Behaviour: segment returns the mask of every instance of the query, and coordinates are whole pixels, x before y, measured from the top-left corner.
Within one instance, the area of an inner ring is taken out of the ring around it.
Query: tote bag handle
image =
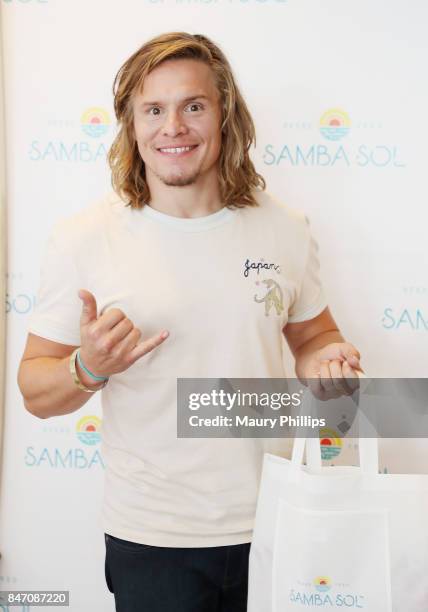
[[[360,437],[358,440],[360,467],[361,471],[367,474],[377,474],[379,467],[379,450],[378,445],[377,432],[375,427],[360,408],[356,417],[358,422]],[[320,440],[318,436],[317,437],[305,438],[294,437],[292,456],[291,462],[294,466],[298,467],[302,466],[305,447],[306,451],[307,466],[311,470],[321,469],[322,465]],[[316,418],[316,404],[312,394],[309,391],[301,405],[301,414],[307,414]],[[366,378],[365,374],[357,373],[361,379]],[[360,401],[362,390],[360,387]]]

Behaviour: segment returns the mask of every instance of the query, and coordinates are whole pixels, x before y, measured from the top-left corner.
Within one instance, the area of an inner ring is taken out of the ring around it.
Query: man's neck
[[[220,198],[220,191],[217,177],[201,177],[193,184],[187,186],[179,187],[167,186],[155,177],[148,181],[151,196],[150,207],[165,214],[177,217],[188,218],[193,218],[206,216],[214,213],[225,207]]]

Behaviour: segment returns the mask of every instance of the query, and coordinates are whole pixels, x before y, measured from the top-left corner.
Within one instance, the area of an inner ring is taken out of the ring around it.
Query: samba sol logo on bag
[[[324,575],[317,577],[310,582],[299,582],[298,588],[290,590],[289,601],[294,605],[296,609],[302,608],[313,609],[311,608],[352,609],[364,609],[365,605],[364,599],[364,595],[353,593],[350,585],[345,583],[333,583],[330,577]]]
[[[331,460],[335,458],[339,455],[342,450],[342,441],[338,434],[335,430],[328,428],[321,428],[320,431],[320,436],[321,454],[322,460]]]
[[[331,587],[331,583],[330,578],[323,576],[324,577],[319,577],[315,579],[314,584],[315,587],[318,591],[323,592],[329,591]]]

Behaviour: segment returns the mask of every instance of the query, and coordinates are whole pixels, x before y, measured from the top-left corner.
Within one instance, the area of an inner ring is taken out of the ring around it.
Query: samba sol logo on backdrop
[[[338,109],[330,109],[323,114],[320,120],[320,132],[327,140],[336,141],[343,139],[349,132],[350,128],[350,119],[347,113]]]
[[[248,7],[266,5],[272,5],[287,4],[290,0],[142,0],[153,6],[165,7],[165,5],[172,5],[181,7],[193,5],[206,6],[221,6],[223,7],[233,5],[235,6]]]
[[[81,113],[79,120],[72,120],[50,119],[44,131],[47,136],[32,140],[29,149],[29,156],[32,161],[39,162],[47,161],[83,163],[94,162],[105,160],[110,143],[106,141],[107,136],[111,140],[110,134],[111,128],[110,114],[102,107],[89,107]]]
[[[0,591],[3,593],[9,591],[17,591],[18,580],[17,576],[4,575],[2,573],[0,576]],[[30,612],[30,606],[28,605],[15,603],[10,606],[2,602],[0,605],[0,612]],[[2,596],[2,600],[5,598]]]
[[[78,438],[83,444],[92,446],[98,444],[100,441],[100,437],[101,419],[93,415],[85,416],[80,419],[77,424],[76,430]]]
[[[8,290],[5,297],[5,309],[7,315],[29,315],[33,310],[36,303],[36,295],[27,291],[23,282],[25,279],[24,273],[20,272],[6,271],[7,286]]]
[[[317,577],[311,581],[305,582],[299,582],[298,588],[290,590],[289,599],[290,603],[297,609],[302,608],[327,608],[358,609],[364,609],[365,605],[365,599],[364,595],[352,593],[349,584],[341,583],[333,584],[330,577],[324,575]]]
[[[98,138],[107,134],[110,126],[110,119],[108,114],[103,108],[93,107],[88,109],[82,114],[81,121],[81,125],[84,132],[89,136],[93,138]]]
[[[104,468],[102,457],[97,447],[101,440],[101,419],[94,415],[87,415],[79,419],[74,427],[50,425],[44,426],[42,432],[51,437],[56,436],[57,445],[46,445],[41,448],[36,446],[26,446],[25,463],[28,467],[63,469],[95,469]],[[69,443],[70,438],[76,440],[81,446]]]
[[[0,604],[0,612],[30,612],[31,609],[29,605],[21,604],[21,605],[14,603],[12,604],[14,605],[8,606],[9,605]]]
[[[288,121],[282,126],[289,131],[290,139],[286,142],[269,143],[265,145],[262,159],[266,165],[312,166],[325,167],[339,166],[343,167],[349,166],[380,168],[389,167],[406,167],[397,145],[389,143],[379,144],[379,137],[376,133],[376,144],[362,143],[359,135],[368,130],[372,131],[379,130],[383,127],[377,122],[361,120],[353,123],[350,116],[344,109],[331,108],[322,112],[317,122],[305,120],[301,121]],[[306,132],[313,136],[314,142],[306,143],[295,142],[293,135],[296,131],[301,132]]]
[[[33,4],[32,5],[44,4],[48,3],[49,0],[3,0],[4,4],[23,5]],[[1,610],[1,605],[0,607],[0,612]]]
[[[395,330],[404,329],[412,331],[428,331],[428,309],[399,307],[398,308],[388,307],[384,309],[382,319],[382,327],[387,330]]]
[[[428,286],[407,286],[402,288],[402,295],[397,295],[384,309],[380,318],[382,327],[387,331],[396,332],[428,332],[428,309],[426,305],[428,294]]]

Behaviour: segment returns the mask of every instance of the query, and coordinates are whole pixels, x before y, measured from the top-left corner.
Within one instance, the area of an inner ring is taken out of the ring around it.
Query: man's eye
[[[190,103],[186,108],[186,110],[190,110],[192,112],[196,112],[202,109],[204,109],[203,108],[202,104],[198,103]],[[149,115],[154,116],[159,116],[162,110],[158,107],[151,107],[147,111]]]
[[[195,109],[197,111],[202,109],[203,108],[201,104],[197,103],[192,103],[186,108],[192,109],[192,113]]]

